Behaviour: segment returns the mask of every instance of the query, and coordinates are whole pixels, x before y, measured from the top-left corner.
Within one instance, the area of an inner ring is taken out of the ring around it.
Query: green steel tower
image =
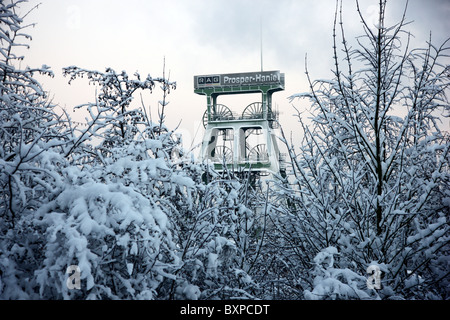
[[[278,124],[278,115],[272,108],[272,96],[274,92],[284,90],[284,74],[277,71],[261,71],[261,72],[222,74],[194,76],[194,92],[201,95],[206,95],[207,107],[203,117],[203,123],[205,127],[205,131],[200,154],[201,160],[208,160],[213,163],[216,170],[221,171],[225,169],[237,172],[249,172],[254,175],[261,176],[276,174],[284,175],[282,160],[274,131]],[[261,101],[255,102],[247,106],[241,114],[234,113],[225,105],[217,103],[217,98],[221,95],[246,94],[261,93]]]

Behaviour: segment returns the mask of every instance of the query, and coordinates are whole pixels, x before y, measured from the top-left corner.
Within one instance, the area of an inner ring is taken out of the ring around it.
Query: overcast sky
[[[280,120],[286,131],[295,131],[294,109],[287,99],[290,95],[308,90],[304,72],[305,54],[308,53],[308,67],[312,78],[331,78],[332,54],[332,30],[335,7],[335,0],[129,0],[125,1],[105,0],[30,0],[26,7],[40,3],[40,7],[28,16],[26,22],[36,22],[37,26],[27,31],[33,38],[30,49],[26,53],[25,63],[30,66],[49,65],[55,73],[55,78],[40,80],[54,98],[54,102],[71,110],[75,105],[94,100],[94,88],[81,78],[69,86],[62,76],[62,68],[71,65],[102,71],[108,66],[118,71],[126,70],[130,75],[137,71],[143,76],[150,74],[154,77],[162,76],[164,56],[166,61],[166,72],[170,71],[170,78],[178,83],[178,87],[169,97],[167,125],[173,129],[181,120],[180,129],[187,141],[201,138],[200,121],[206,106],[206,97],[193,94],[193,75],[260,71],[261,24],[262,28],[264,70],[279,70],[286,74],[286,89],[274,95],[274,102],[282,113]],[[450,0],[409,0],[407,18],[415,22],[406,28],[414,34],[413,46],[424,46],[431,30],[433,37],[433,42],[440,45],[450,34]],[[344,0],[344,24],[349,42],[363,33],[356,12],[355,0]],[[251,102],[259,100],[259,96],[240,95],[238,100],[229,96],[222,102],[235,111],[240,111]],[[388,6],[388,24],[396,22],[401,18],[405,0],[391,0]],[[376,16],[377,0],[361,0],[360,4],[363,12],[369,20]],[[155,90],[152,98],[146,98],[145,102],[155,111],[161,97],[160,92]],[[78,120],[81,115],[71,112],[72,116]]]

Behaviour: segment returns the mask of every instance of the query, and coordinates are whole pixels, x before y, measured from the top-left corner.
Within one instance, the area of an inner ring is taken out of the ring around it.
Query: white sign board
[[[196,89],[210,87],[242,86],[251,85],[275,85],[277,84],[284,85],[284,79],[279,71],[266,71],[262,72],[239,73],[227,74],[210,75],[198,76],[194,76],[194,88]]]

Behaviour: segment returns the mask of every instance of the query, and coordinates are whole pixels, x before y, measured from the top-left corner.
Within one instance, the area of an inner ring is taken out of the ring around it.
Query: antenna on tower
[[[261,72],[263,72],[263,42],[262,25],[262,18],[260,15],[260,58],[261,68]]]

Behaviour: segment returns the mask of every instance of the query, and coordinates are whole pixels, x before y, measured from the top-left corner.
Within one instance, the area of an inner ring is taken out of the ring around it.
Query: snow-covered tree
[[[0,8],[0,22],[2,27],[0,31],[0,154],[0,182],[2,190],[0,197],[0,216],[3,221],[2,226],[13,226],[21,214],[26,210],[35,209],[39,206],[39,197],[50,190],[58,188],[51,168],[46,168],[45,165],[52,166],[53,158],[58,156],[48,151],[62,148],[67,142],[67,136],[62,119],[55,111],[55,107],[51,102],[39,83],[33,76],[36,72],[52,76],[52,71],[45,65],[40,68],[30,68],[20,69],[18,66],[23,57],[16,54],[16,48],[29,46],[21,41],[31,38],[23,32],[28,26],[23,24],[23,18],[18,16],[14,9],[24,1],[13,1],[9,3],[2,2]],[[30,194],[34,201],[24,201]]]
[[[178,262],[167,226],[167,218],[159,205],[140,188],[139,181],[156,176],[154,184],[163,189],[166,182],[176,178],[165,173],[170,171],[164,159],[166,149],[176,144],[146,137],[146,132],[140,132],[136,112],[125,110],[129,102],[114,104],[114,100],[131,99],[132,92],[139,88],[149,88],[154,84],[148,78],[144,81],[121,79],[119,84],[102,83],[104,94],[102,103],[88,105],[99,111],[89,122],[86,130],[77,133],[70,120],[57,114],[42,87],[33,77],[34,73],[52,74],[48,67],[19,69],[16,62],[23,58],[15,54],[15,48],[22,45],[19,41],[21,37],[31,38],[23,33],[23,19],[16,14],[23,1],[14,1],[0,5],[1,32],[0,133],[1,140],[0,159],[1,205],[0,222],[0,298],[5,299],[32,298],[56,299],[68,298],[155,298],[155,289],[165,276],[171,276],[165,270]],[[65,284],[68,276],[66,269],[71,265],[78,265],[83,285],[80,290],[72,290]],[[109,72],[94,74],[108,81],[118,76]],[[100,147],[86,142],[92,137],[104,138]],[[186,180],[179,176],[175,184],[181,189]],[[158,137],[165,137],[162,133],[160,122]],[[114,115],[115,108],[120,112]],[[155,153],[162,159],[156,159]]]
[[[24,21],[16,12],[24,0],[0,2],[0,299],[7,299],[319,299],[381,299],[392,298],[449,299],[449,217],[450,210],[449,135],[441,130],[439,112],[448,116],[449,67],[445,63],[447,44],[437,47],[429,41],[425,49],[410,50],[405,13],[397,24],[386,26],[386,0],[379,0],[379,24],[374,28],[368,24],[356,3],[364,31],[353,49],[346,40],[342,15],[342,1],[337,3],[333,33],[334,67],[332,79],[312,81],[308,72],[310,92],[293,95],[291,99],[308,99],[313,106],[310,124],[299,111],[298,119],[305,138],[298,149],[283,137],[289,152],[292,171],[285,181],[271,180],[255,182],[243,173],[215,171],[210,165],[198,162],[181,148],[181,137],[164,124],[169,94],[177,86],[164,75],[157,78],[108,69],[100,71],[71,66],[63,69],[70,82],[83,77],[96,87],[95,101],[75,107],[86,112],[86,123],[81,127],[75,124],[64,110],[59,112],[33,74],[53,75],[48,66],[21,69],[16,48],[25,46]],[[161,88],[157,119],[152,120],[150,108],[137,95],[151,92]],[[368,286],[369,270],[377,270],[382,288]],[[71,271],[80,276],[80,283],[71,283]]]
[[[213,180],[207,184],[197,184],[190,207],[181,208],[178,203],[182,201],[172,202],[178,208],[172,212],[171,219],[176,237],[178,247],[182,248],[179,255],[184,264],[177,272],[177,280],[167,284],[163,289],[167,294],[169,298],[189,298],[188,294],[183,294],[184,288],[197,288],[197,298],[204,299],[255,298],[257,285],[249,274],[251,271],[249,267],[251,260],[255,255],[255,247],[252,242],[258,223],[254,221],[255,213],[250,209],[250,205],[246,206],[243,198],[248,193],[247,186],[234,179],[225,178],[215,174]],[[197,168],[201,169],[200,165],[196,164]],[[179,284],[177,290],[175,284]]]
[[[45,65],[39,68],[20,68],[23,57],[19,53],[21,48],[28,48],[26,41],[32,38],[24,32],[32,25],[25,25],[23,20],[28,13],[21,16],[16,12],[24,1],[1,1],[0,6],[0,179],[0,297],[7,299],[17,299],[34,298],[34,284],[31,280],[37,262],[42,259],[40,230],[32,226],[31,217],[41,206],[54,197],[64,188],[63,180],[59,174],[66,161],[61,154],[70,141],[71,134],[65,117],[58,114],[56,109],[39,83],[34,77],[36,73],[52,76],[52,71]]]
[[[180,137],[164,125],[168,94],[177,85],[164,77],[142,79],[137,72],[132,78],[124,71],[117,73],[109,67],[104,72],[71,66],[62,70],[71,81],[84,77],[97,88],[95,101],[75,107],[86,111],[86,125],[79,127],[63,112],[64,117],[58,115],[41,86],[32,76],[37,72],[52,75],[48,67],[21,70],[16,68],[14,52],[24,21],[15,14],[23,0],[1,5],[2,33],[1,89],[0,160],[1,171],[0,298],[5,299],[197,299],[236,297],[251,298],[255,284],[246,272],[254,243],[250,239],[257,227],[253,214],[242,202],[250,205],[248,186],[228,177],[218,175],[207,165],[197,163],[182,152]],[[151,113],[143,103],[136,105],[134,100],[139,92],[152,92],[158,83],[163,96],[158,105],[158,121],[152,122]],[[76,270],[81,282],[74,288],[68,283],[70,270]],[[212,181],[206,185],[202,179],[204,171],[211,171]]]
[[[332,80],[312,80],[307,70],[310,92],[293,95],[292,99],[309,99],[313,106],[311,124],[307,124],[303,114],[299,112],[298,117],[304,133],[304,142],[298,151],[288,143],[296,186],[288,196],[290,205],[288,212],[279,220],[292,230],[285,233],[286,240],[299,245],[302,251],[297,261],[311,260],[326,248],[333,247],[340,253],[339,267],[366,276],[367,267],[372,264],[384,265],[380,297],[425,298],[449,298],[449,192],[450,188],[449,163],[449,136],[439,128],[439,113],[447,117],[450,110],[447,96],[449,85],[449,66],[444,63],[449,47],[432,45],[431,38],[425,49],[409,50],[410,33],[406,32],[406,10],[398,23],[388,27],[385,16],[388,1],[379,0],[379,24],[374,28],[368,24],[357,4],[364,32],[353,48],[347,41],[342,20],[342,1],[336,3],[336,15],[333,32],[334,67]],[[304,281],[309,298],[314,293],[312,281]]]
[[[149,75],[143,80],[137,71],[132,79],[125,71],[118,73],[111,68],[107,68],[105,72],[84,69],[74,66],[63,68],[63,74],[70,77],[69,83],[78,78],[86,77],[90,84],[98,86],[101,92],[97,94],[96,101],[77,106],[76,109],[85,108],[88,114],[87,129],[82,128],[77,141],[71,149],[78,147],[84,141],[95,138],[99,146],[95,147],[100,151],[99,157],[107,157],[112,156],[108,152],[111,148],[125,144],[130,141],[137,140],[154,139],[158,136],[165,135],[162,140],[169,140],[173,134],[164,125],[164,116],[162,111],[159,123],[152,123],[151,118],[144,105],[140,109],[131,104],[138,91],[147,91],[151,93],[157,83],[161,84],[163,92],[163,100],[159,103],[163,108],[169,103],[165,100],[171,89],[176,89],[176,83],[164,78],[153,78]]]
[[[328,247],[319,252],[314,259],[314,268],[313,273],[314,277],[313,282],[313,291],[305,290],[304,294],[306,299],[311,300],[334,299],[333,300],[375,299],[379,298],[375,291],[367,292],[364,290],[367,286],[367,280],[366,276],[356,273],[348,268],[344,268],[342,269],[334,267],[339,257],[339,253],[335,247]]]
[[[178,137],[164,125],[164,108],[167,104],[168,90],[176,85],[163,78],[153,79],[149,76],[142,82],[138,73],[131,80],[124,71],[119,74],[109,68],[102,72],[70,67],[63,70],[72,79],[85,76],[99,87],[95,103],[88,103],[76,108],[86,107],[88,113],[87,126],[80,133],[68,153],[74,164],[63,172],[68,184],[65,191],[38,212],[37,224],[47,226],[46,259],[41,269],[36,272],[41,296],[70,298],[167,299],[198,299],[236,297],[252,297],[247,291],[255,286],[245,270],[244,263],[250,241],[246,233],[251,233],[252,224],[241,226],[241,220],[252,221],[252,212],[241,204],[241,198],[248,194],[237,181],[218,177],[205,186],[202,176],[208,166],[194,163],[193,159],[184,157]],[[152,90],[156,82],[161,82],[163,92],[158,121],[152,122],[144,105],[137,107],[132,104],[133,94],[138,90]],[[79,265],[84,285],[82,291],[68,291],[62,280],[65,276],[59,271],[66,265]],[[56,231],[62,237],[54,237]]]

